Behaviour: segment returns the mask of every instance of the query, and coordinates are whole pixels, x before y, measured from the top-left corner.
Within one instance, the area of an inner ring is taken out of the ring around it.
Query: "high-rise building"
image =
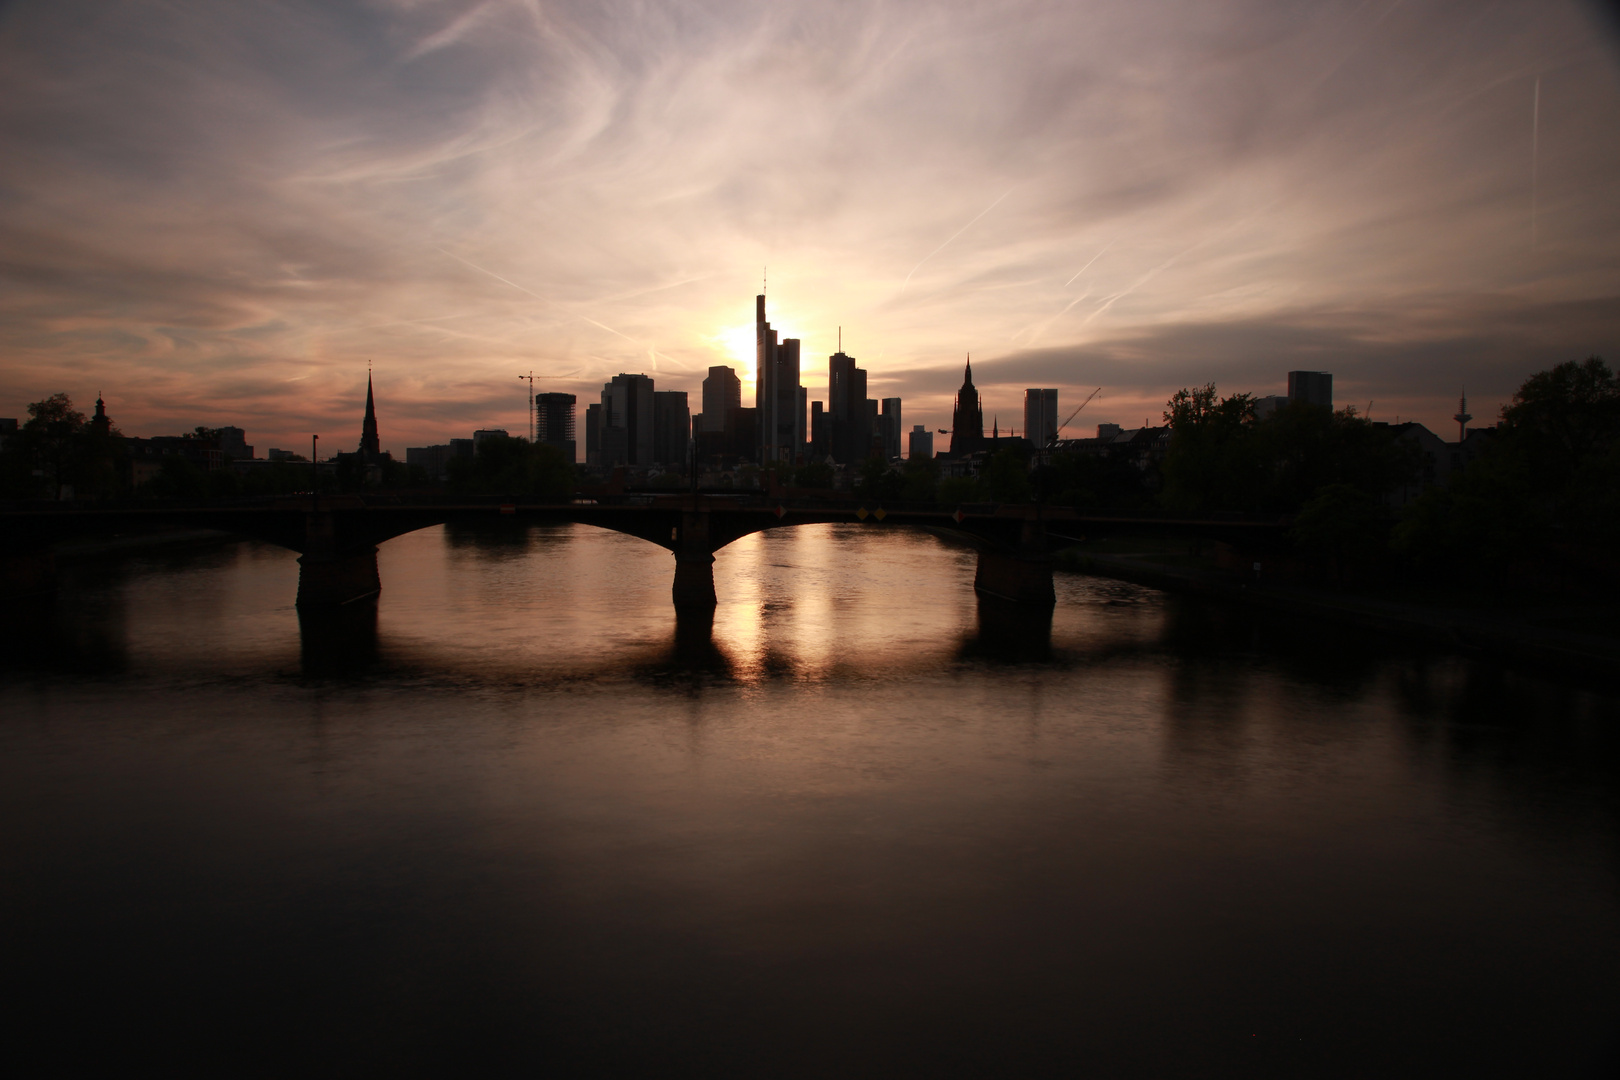
[[[981,405],[978,392],[972,381],[970,356],[965,367],[964,382],[956,397],[954,405],[950,452],[954,456],[970,453],[980,449],[984,441]]]
[[[933,434],[925,425],[915,425],[909,435],[908,455],[911,460],[926,460],[933,458]]]
[[[881,405],[881,426],[883,441],[883,455],[886,460],[898,460],[901,456],[903,427],[902,422],[902,399],[897,397],[882,398]]]
[[[654,462],[665,465],[685,465],[691,429],[687,391],[655,391],[654,396]]]
[[[1331,408],[1333,403],[1332,380],[1332,373],[1304,371],[1290,371],[1287,376],[1288,382],[1288,397],[1291,402],[1304,402]]]
[[[800,383],[800,340],[791,338],[778,341],[777,333],[765,319],[765,295],[756,296],[756,405],[759,427],[760,458],[762,462],[795,461],[801,453],[804,442],[803,392]]]
[[[1054,388],[1042,389],[1026,389],[1024,408],[1024,422],[1025,436],[1036,449],[1044,448],[1058,436],[1058,390]]]
[[[867,371],[856,366],[855,359],[840,351],[829,358],[829,400],[828,405],[830,454],[838,463],[857,464],[868,456],[872,430],[868,418],[866,393]]]
[[[710,366],[708,377],[702,382],[702,422],[704,430],[717,431],[724,430],[726,411],[741,407],[741,381],[730,366]]]
[[[576,461],[575,395],[559,393],[544,393],[535,397],[537,442],[553,446],[560,450],[568,463],[572,464]]]
[[[810,419],[809,452],[812,459],[819,461],[824,460],[829,453],[829,437],[828,416],[821,401],[811,403]]]
[[[587,404],[585,422],[586,462],[588,466],[601,466],[601,431],[602,405],[598,403]]]
[[[654,381],[644,374],[621,373],[604,385],[601,397],[601,464],[608,467],[623,465],[648,466],[655,462],[654,415]]]

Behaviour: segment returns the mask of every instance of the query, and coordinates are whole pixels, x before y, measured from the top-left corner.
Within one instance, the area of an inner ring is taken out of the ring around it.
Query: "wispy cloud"
[[[258,443],[279,444],[316,423],[357,423],[367,357],[374,357],[389,439],[420,442],[491,424],[519,427],[527,405],[512,372],[547,371],[553,388],[590,396],[617,370],[658,372],[660,388],[689,389],[751,315],[759,265],[770,264],[772,320],[805,343],[807,383],[819,395],[837,330],[918,422],[944,426],[955,364],[969,345],[1003,416],[1017,411],[1020,383],[1079,393],[1106,382],[1106,409],[1133,409],[1189,381],[1269,387],[1291,366],[1333,366],[1339,384],[1389,403],[1433,392],[1436,423],[1451,411],[1449,380],[1466,367],[1471,399],[1505,395],[1530,370],[1589,351],[1620,353],[1613,324],[1569,313],[1620,294],[1620,90],[1613,42],[1577,0],[1302,5],[1264,0],[1159,7],[1139,0],[746,4],[733,0],[655,6],[622,0],[390,0],[221,5],[192,0],[18,0],[0,14],[0,416],[58,389],[85,396],[104,388],[130,431],[241,421]]]

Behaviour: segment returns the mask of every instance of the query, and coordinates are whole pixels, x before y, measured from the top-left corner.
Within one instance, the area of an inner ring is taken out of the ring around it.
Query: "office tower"
[[[1040,389],[1026,389],[1024,408],[1024,435],[1035,449],[1044,448],[1058,436],[1058,392],[1056,388]]]
[[[1331,372],[1290,371],[1288,375],[1288,397],[1291,402],[1303,402],[1327,407],[1331,409],[1333,401]]]
[[[644,374],[619,373],[602,390],[601,447],[602,465],[610,467],[620,465],[648,466],[654,462],[654,381]]]
[[[765,295],[756,296],[756,409],[758,414],[760,457],[761,462],[794,461],[804,441],[804,421],[800,380],[800,340],[790,338],[778,342],[777,333],[765,319]]]
[[[818,401],[811,403],[809,455],[812,460],[823,461],[829,452],[829,438],[828,417],[825,411],[823,402]]]
[[[546,393],[535,396],[537,431],[537,442],[553,446],[560,450],[568,463],[572,464],[576,461],[575,395],[559,393]]]
[[[708,376],[702,383],[702,416],[704,430],[719,431],[724,430],[727,411],[741,407],[741,381],[730,366],[710,366]]]
[[[926,460],[933,458],[933,434],[928,428],[922,425],[915,425],[909,435],[908,455],[911,460]]]
[[[950,453],[954,456],[973,452],[982,448],[984,437],[982,421],[982,410],[978,393],[972,382],[970,357],[965,368],[964,382],[956,397],[954,405]]]
[[[598,402],[587,405],[585,422],[586,462],[588,466],[601,466],[601,428],[602,406]]]
[[[869,449],[871,430],[866,404],[867,371],[856,366],[854,358],[840,352],[829,357],[829,398],[830,454],[841,464],[857,464],[865,459]]]
[[[883,443],[883,455],[886,460],[897,460],[901,457],[902,435],[901,397],[882,398],[881,407],[881,427]]]
[[[666,465],[684,465],[687,460],[688,442],[691,430],[687,391],[655,391],[654,396],[654,462]]]

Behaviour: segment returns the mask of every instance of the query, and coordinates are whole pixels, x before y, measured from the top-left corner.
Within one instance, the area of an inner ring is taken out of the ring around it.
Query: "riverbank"
[[[1194,595],[1373,632],[1566,672],[1620,677],[1620,637],[1537,624],[1549,620],[1592,625],[1603,613],[1593,605],[1568,606],[1558,610],[1503,610],[1345,592],[1289,583],[1239,580],[1232,572],[1199,565],[1168,562],[1163,552],[1117,553],[1071,548],[1057,554],[1055,569],[1124,580],[1165,591]]]

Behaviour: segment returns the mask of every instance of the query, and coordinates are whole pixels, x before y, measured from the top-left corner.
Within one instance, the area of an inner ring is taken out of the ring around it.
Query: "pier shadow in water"
[[[378,632],[378,599],[374,595],[334,608],[298,609],[301,643],[301,666],[305,676],[324,677],[350,675],[373,670],[379,663]]]
[[[958,649],[958,660],[989,660],[1001,663],[1045,663],[1054,660],[1052,641],[1054,606],[1019,604],[994,597],[979,595],[977,599],[977,625],[974,633],[964,638]]]
[[[649,681],[662,682],[676,676],[698,676],[701,680],[729,681],[738,678],[737,662],[714,640],[715,613],[713,609],[686,611],[678,609],[674,631],[666,645],[634,666],[635,676]]]

